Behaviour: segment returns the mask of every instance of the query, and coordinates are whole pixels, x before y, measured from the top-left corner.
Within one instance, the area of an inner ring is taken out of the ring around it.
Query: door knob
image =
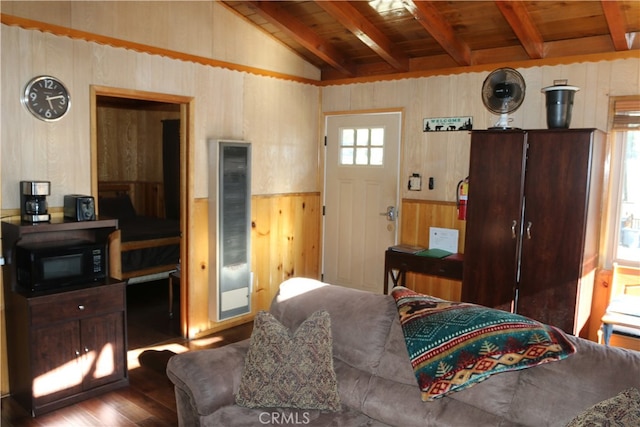
[[[388,221],[395,221],[397,216],[397,214],[396,210],[394,206],[388,206],[386,212],[380,213],[381,216],[386,216]]]

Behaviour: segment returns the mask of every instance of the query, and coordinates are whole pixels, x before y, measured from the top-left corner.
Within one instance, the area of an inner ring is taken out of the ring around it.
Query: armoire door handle
[[[530,220],[527,224],[526,231],[528,240],[529,239],[531,239],[531,233],[532,223]]]
[[[516,231],[517,221],[513,219],[511,229],[512,233],[512,237],[514,240],[517,236],[516,235]]]

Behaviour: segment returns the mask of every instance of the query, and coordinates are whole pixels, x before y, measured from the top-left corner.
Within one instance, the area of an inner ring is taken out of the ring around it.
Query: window
[[[384,155],[384,128],[377,127],[375,128],[342,128],[340,131],[340,152],[339,157],[341,165],[355,165],[364,166],[368,165],[375,166],[382,166]]]
[[[640,97],[619,97],[612,99],[613,111],[612,139],[613,143],[612,170],[612,202],[615,213],[613,213],[615,231],[611,234],[613,238],[613,259],[621,263],[630,262],[636,263],[640,261]]]

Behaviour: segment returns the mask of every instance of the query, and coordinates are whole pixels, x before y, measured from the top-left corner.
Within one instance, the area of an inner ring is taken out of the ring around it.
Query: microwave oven
[[[22,288],[31,291],[49,290],[62,287],[100,281],[106,279],[107,259],[106,245],[83,240],[65,240],[60,241],[36,242],[16,245],[15,259],[16,263],[17,284]]]

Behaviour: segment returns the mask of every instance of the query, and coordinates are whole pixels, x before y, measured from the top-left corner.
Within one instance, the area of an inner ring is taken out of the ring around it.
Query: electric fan
[[[510,68],[500,68],[491,72],[484,81],[482,88],[482,99],[486,108],[493,113],[501,115],[499,119],[491,129],[509,129],[509,120],[508,115],[518,109],[524,100],[526,86],[522,75],[514,69]]]

